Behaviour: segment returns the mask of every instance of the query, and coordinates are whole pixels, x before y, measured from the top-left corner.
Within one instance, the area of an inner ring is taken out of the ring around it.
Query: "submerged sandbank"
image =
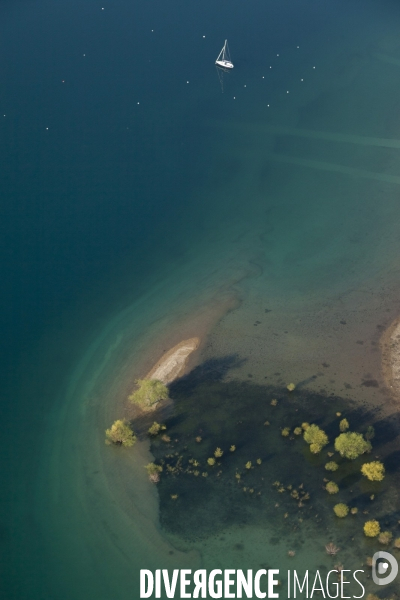
[[[147,374],[146,379],[157,379],[167,385],[185,373],[186,368],[190,354],[196,350],[197,350],[200,344],[200,338],[194,337],[180,342],[167,352],[165,354]]]
[[[400,398],[400,316],[388,327],[381,339],[382,363],[383,375],[390,392],[397,398]]]

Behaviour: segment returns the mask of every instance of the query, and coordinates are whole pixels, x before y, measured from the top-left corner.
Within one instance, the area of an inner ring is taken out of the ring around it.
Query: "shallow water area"
[[[282,585],[287,586],[287,569],[296,569],[298,573],[321,571],[325,575],[338,564],[351,571],[364,570],[360,577],[368,593],[377,590],[371,581],[367,558],[382,547],[376,540],[368,540],[362,533],[363,524],[374,515],[395,537],[399,535],[398,510],[398,486],[396,439],[399,418],[381,418],[378,412],[362,408],[347,399],[253,383],[225,380],[226,375],[240,363],[237,357],[227,357],[223,360],[206,362],[171,388],[175,403],[176,416],[166,420],[168,440],[159,436],[152,442],[152,451],[163,470],[159,486],[162,527],[177,547],[200,550],[205,568],[279,568]],[[345,416],[351,428],[364,433],[372,421],[377,433],[372,442],[374,456],[385,463],[388,473],[383,483],[370,482],[361,476],[360,465],[371,457],[348,461],[334,452],[333,441],[340,431],[339,422]],[[331,443],[314,456],[303,439],[302,423],[316,423],[326,431]],[[342,502],[357,512],[341,519],[334,515],[333,507]],[[329,480],[338,484],[339,492],[330,496],[324,487]],[[337,555],[328,557],[324,546],[333,542],[339,549]],[[333,459],[340,467],[333,474],[323,466]]]

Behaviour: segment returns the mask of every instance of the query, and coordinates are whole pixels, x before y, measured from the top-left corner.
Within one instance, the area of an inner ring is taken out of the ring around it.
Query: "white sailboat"
[[[217,58],[215,62],[216,65],[224,69],[233,69],[234,67],[233,63],[231,62],[229,52],[227,40],[226,39],[224,45]]]

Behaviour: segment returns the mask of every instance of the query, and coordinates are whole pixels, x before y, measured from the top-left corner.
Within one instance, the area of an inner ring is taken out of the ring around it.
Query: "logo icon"
[[[375,584],[380,585],[386,585],[392,583],[396,577],[398,573],[398,565],[397,561],[394,556],[387,552],[383,551],[379,551],[374,554],[372,558],[372,577]],[[389,565],[391,568],[389,574],[385,575],[389,570]]]

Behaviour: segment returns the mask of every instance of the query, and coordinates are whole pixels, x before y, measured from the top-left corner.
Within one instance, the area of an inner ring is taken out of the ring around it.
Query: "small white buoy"
[[[303,82],[305,80],[302,79],[299,81]]]
[[[247,87],[245,84],[244,87]]]
[[[289,91],[287,91],[287,94],[289,94]]]
[[[279,54],[275,55],[278,57],[279,57]]]
[[[299,46],[297,46],[297,49],[299,49]]]
[[[313,66],[313,70],[314,69],[317,67]]]
[[[203,35],[203,39],[204,38],[207,36]]]
[[[188,84],[189,84],[189,81],[185,82]]]

